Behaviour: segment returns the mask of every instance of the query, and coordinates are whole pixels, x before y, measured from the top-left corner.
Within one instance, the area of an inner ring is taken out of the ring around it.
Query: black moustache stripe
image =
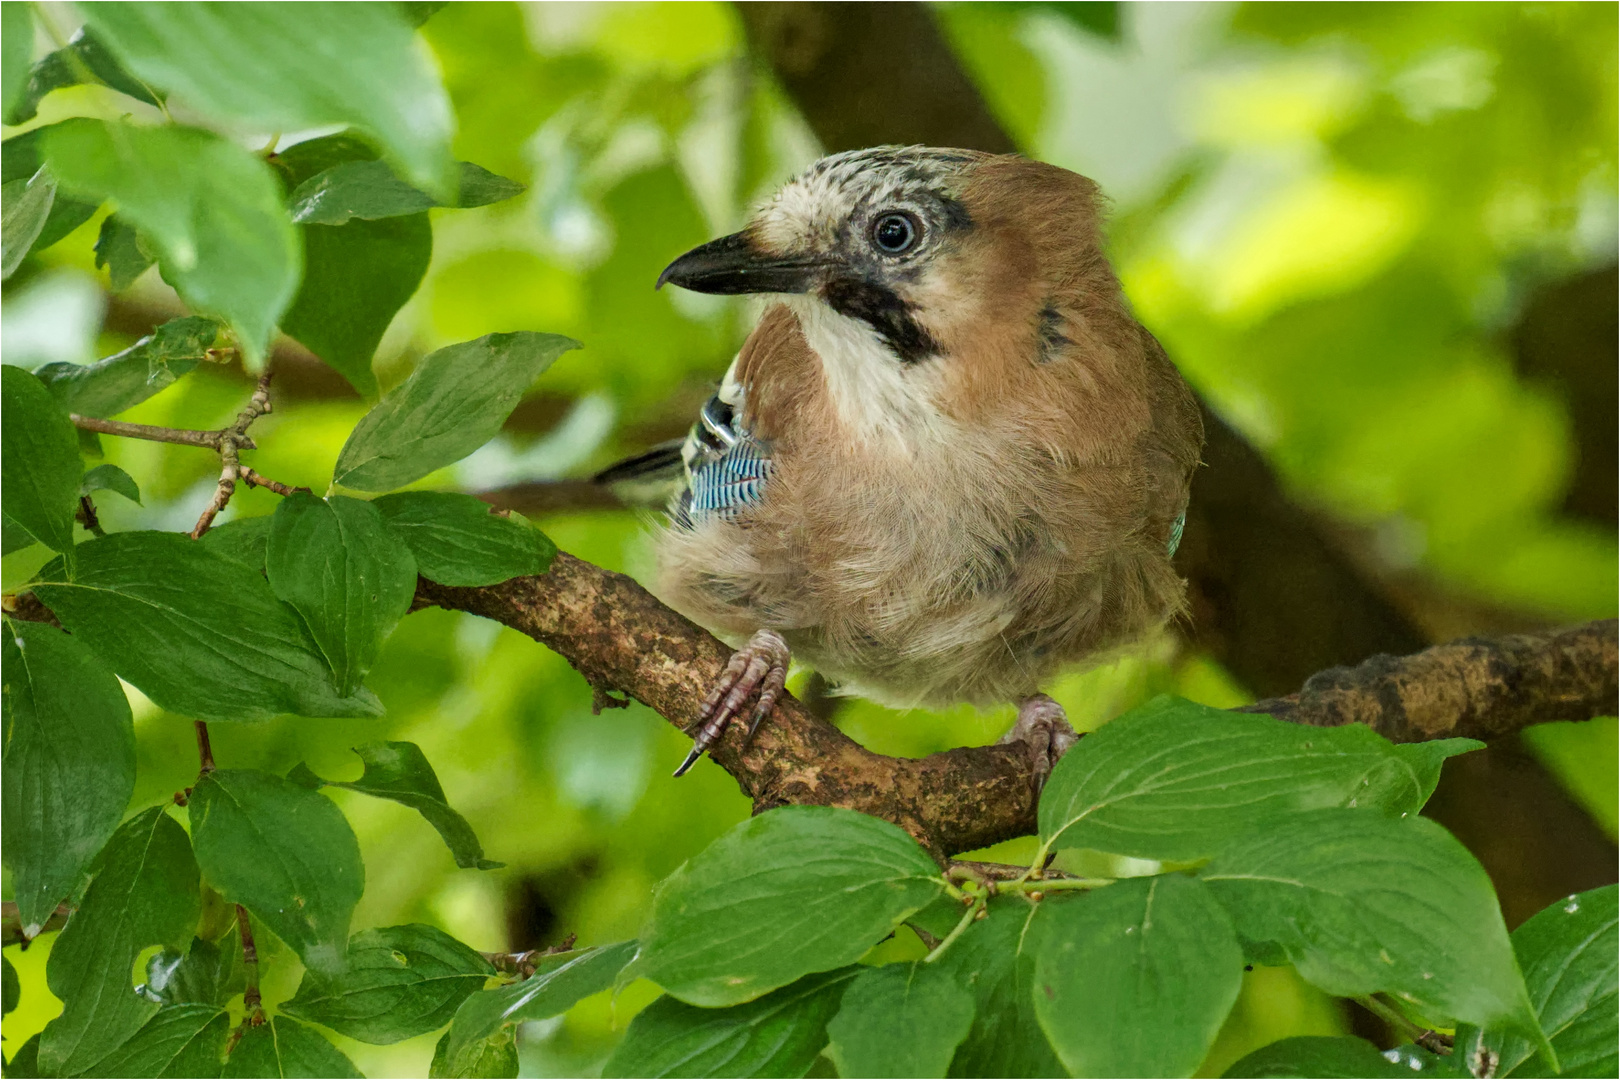
[[[912,318],[910,306],[893,292],[881,285],[860,278],[835,278],[824,287],[823,298],[827,304],[840,314],[863,321],[874,329],[901,361],[910,364],[938,354],[938,345],[924,329]]]

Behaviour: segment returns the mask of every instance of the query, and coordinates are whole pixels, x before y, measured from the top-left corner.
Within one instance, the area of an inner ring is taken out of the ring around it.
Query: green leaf
[[[544,958],[534,975],[522,981],[472,994],[458,1008],[437,1059],[446,1075],[475,1075],[479,1059],[498,1049],[506,1037],[505,1032],[520,1022],[541,1020],[562,1014],[582,999],[610,988],[637,950],[637,942],[629,941]]]
[[[336,692],[345,698],[359,690],[385,639],[410,608],[418,576],[411,551],[387,527],[380,513],[366,501],[339,496],[322,499],[306,492],[296,492],[283,499],[273,514],[267,552],[268,581],[276,596],[297,610],[331,668]]]
[[[415,555],[418,572],[429,580],[448,586],[473,587],[495,584],[516,577],[545,573],[557,551],[548,537],[521,518],[497,514],[490,505],[471,495],[418,491],[382,495],[372,503]]]
[[[322,979],[307,972],[295,996],[280,1007],[284,1013],[325,1026],[353,1039],[375,1044],[389,1044],[446,1026],[469,995],[481,990],[495,970],[483,956],[435,927],[414,924],[366,930],[353,936],[348,945],[348,971],[333,979]]]
[[[300,274],[299,239],[281,204],[279,185],[263,160],[241,147],[201,130],[173,125],[149,128],[77,118],[51,127],[44,141],[45,155],[63,190],[79,196],[116,199],[120,216],[139,229],[157,258],[164,278],[194,311],[220,316],[232,326],[250,366],[262,363],[277,321],[292,298]],[[198,66],[219,74],[217,62]]]
[[[311,789],[326,785],[339,787],[375,797],[392,800],[417,810],[440,833],[461,868],[497,869],[505,864],[483,858],[483,849],[471,827],[462,816],[450,807],[434,771],[419,747],[411,742],[373,742],[353,748],[364,762],[363,775],[357,781],[331,781],[317,776],[301,761],[288,775],[289,780]]]
[[[1416,813],[1432,793],[1444,757],[1483,745],[1471,740],[1444,740],[1421,749],[1398,747],[1360,725],[1326,728],[1305,727],[1260,714],[1233,713],[1165,695],[1129,712],[1089,735],[1055,766],[1042,795],[1039,810],[1040,837],[1048,848],[1085,848],[1141,858],[1190,861],[1215,855],[1224,843],[1265,820],[1320,808],[1350,806],[1399,814]]]
[[[141,240],[137,229],[113,214],[103,220],[95,247],[95,267],[108,267],[110,285],[113,291],[120,292],[128,288],[156,261]]]
[[[494,1036],[481,1042],[465,1057],[459,1070],[453,1070],[445,1055],[452,1032],[446,1031],[437,1041],[429,1072],[431,1078],[516,1078],[519,1072],[519,1060],[516,1047],[516,1034],[513,1029],[503,1028]]]
[[[1605,1077],[1620,1074],[1620,1022],[1617,1015],[1617,974],[1620,970],[1619,886],[1609,885],[1558,901],[1522,924],[1511,937],[1533,1008],[1556,1053],[1562,1076]],[[1484,1041],[1499,1057],[1497,1076],[1551,1076],[1553,1067],[1528,1039],[1492,1032]]]
[[[179,534],[137,531],[114,534],[80,544],[78,574],[72,583],[60,581],[59,562],[46,567],[33,590],[71,632],[84,641],[124,678],[165,709],[204,720],[255,721],[287,713],[318,717],[381,715],[381,706],[367,689],[345,698],[332,692],[330,670],[293,610],[277,600],[263,576],[246,565]]]
[[[20,999],[20,982],[15,969],[8,958],[0,957],[0,964],[4,965],[0,972],[0,1014],[8,1014],[16,1009]]]
[[[40,101],[52,91],[72,86],[102,84],[153,106],[160,102],[150,89],[128,74],[88,28],[81,28],[64,47],[49,54],[26,69],[24,89],[14,105],[7,104],[4,123],[18,125],[34,118]]]
[[[184,1004],[161,1007],[134,1036],[82,1075],[97,1077],[218,1077],[231,1025],[230,1015],[223,1009],[214,1005]]]
[[[603,1077],[803,1077],[827,1042],[827,1028],[852,980],[864,969],[846,966],[837,970],[813,974],[753,1001],[723,1009],[698,1008],[666,995],[656,1000],[633,1019],[623,1039],[603,1068]]]
[[[494,436],[533,381],[565,351],[580,347],[577,341],[557,335],[529,332],[493,334],[440,349],[426,357],[406,381],[388,393],[357,425],[339,455],[334,482],[360,490],[385,491],[400,487],[467,456]]]
[[[283,1016],[278,1016],[263,1025],[249,1028],[231,1054],[221,1075],[228,1078],[336,1077],[359,1078],[363,1076],[349,1058],[319,1033]]]
[[[343,973],[350,920],[364,888],[364,870],[357,840],[340,810],[326,797],[279,777],[255,770],[217,770],[203,777],[194,788],[188,804],[198,864],[210,884],[228,900],[245,907],[297,953],[307,968],[323,978]]]
[[[46,125],[6,140],[0,146],[0,184],[9,185],[19,180],[26,181],[33,177],[45,163],[40,149],[43,140],[56,125]],[[62,239],[92,217],[100,207],[100,201],[83,201],[66,197],[59,188],[43,227],[32,245],[32,251],[44,250]]]
[[[137,504],[141,502],[138,486],[132,477],[117,465],[103,464],[86,471],[80,487],[80,495],[88,495],[99,490],[111,491]]]
[[[268,544],[273,518],[271,514],[248,518],[239,518],[211,528],[200,540],[205,548],[241,563],[261,574],[265,572]]]
[[[723,1006],[749,1000],[808,974],[851,964],[907,917],[935,899],[944,888],[937,865],[906,833],[890,823],[848,809],[794,806],[772,810],[741,823],[679,869],[660,886],[636,970],[685,1002],[703,1006]]]
[[[9,279],[25,257],[33,248],[44,229],[55,200],[57,185],[48,171],[42,169],[29,180],[16,180],[5,183],[0,190],[0,256],[0,280]]]
[[[61,902],[77,889],[93,859],[115,831],[134,790],[136,761],[132,713],[116,676],[80,641],[47,624],[8,620],[0,634],[0,668],[4,673],[4,743],[0,850],[10,871],[21,924],[33,935]]]
[[[39,1068],[38,1060],[41,1035],[36,1033],[20,1046],[5,1064],[4,1075],[9,1078],[30,1078],[41,1077],[47,1075]]]
[[[61,362],[44,365],[36,373],[64,409],[71,413],[100,418],[115,416],[165,389],[203,362],[218,338],[219,324],[208,318],[189,316],[166,322],[127,349],[89,365]]]
[[[371,220],[418,214],[437,206],[472,208],[492,204],[517,196],[525,190],[525,185],[494,174],[470,162],[458,162],[459,185],[456,199],[444,204],[397,178],[386,162],[377,161],[351,161],[335,165],[301,183],[290,197],[291,218],[298,224],[339,226],[356,219]]]
[[[1347,997],[1387,992],[1422,1011],[1432,1023],[1455,1019],[1484,1026],[1502,1022],[1536,1039],[1540,1036],[1489,879],[1474,858],[1438,824],[1415,816],[1399,819],[1341,809],[1301,813],[1233,843],[1200,874],[1228,911],[1244,943],[1280,948],[1304,978],[1332,995]]]
[[[5,513],[11,521],[54,550],[70,555],[74,552],[74,519],[83,469],[74,428],[66,413],[36,376],[11,364],[0,367],[0,485],[5,491]]]
[[[105,846],[81,903],[55,941],[46,968],[47,986],[64,1003],[62,1013],[43,1030],[39,1064],[48,1075],[73,1075],[90,1068],[136,1033],[159,1008],[135,992],[130,974],[138,953],[148,945],[181,945],[188,939],[199,915],[198,867],[185,831],[159,807],[152,807],[123,824]]]
[[[1201,881],[1174,874],[1127,880],[1077,896],[1053,897],[1042,903],[1034,925],[1040,941],[1036,964],[1035,1010],[1043,1030],[1072,1076],[1190,1076],[1206,1055],[1239,994],[1244,959],[1229,918]]]
[[[934,964],[913,961],[863,970],[845,991],[839,1011],[826,1028],[831,1042],[828,1053],[844,1077],[945,1077],[955,1051],[970,1030],[975,1013],[972,989],[955,978],[955,973]]]
[[[1279,1040],[1251,1053],[1231,1066],[1223,1075],[1228,1078],[1318,1077],[1325,1078],[1389,1078],[1422,1075],[1424,1070],[1410,1068],[1392,1061],[1369,1042],[1355,1037],[1302,1036]]]
[[[1037,945],[1031,925],[1040,908],[1023,900],[1009,897],[990,899],[985,920],[976,922],[933,964],[951,973],[959,984],[972,988],[976,999],[974,1022],[952,1061],[949,1076],[1051,1077],[1064,1075],[1064,1069],[1046,1039],[1035,1014],[1034,994]]]
[[[135,75],[154,86],[172,92],[205,115],[262,131],[295,131],[335,124],[351,124],[373,136],[413,183],[447,195],[455,185],[449,144],[453,126],[449,100],[424,51],[418,48],[412,28],[394,7],[384,4],[264,4],[198,3],[89,9],[84,13],[92,27]]]
[[[379,390],[370,366],[377,347],[392,320],[418,288],[432,257],[432,228],[425,213],[383,221],[357,222],[342,229],[302,227],[306,266],[299,292],[283,317],[281,327],[344,376],[360,394],[375,399]]]
[[[6,116],[9,124],[17,122],[10,119],[14,108],[26,89],[32,52],[34,32],[29,4],[12,0],[0,3],[0,112]]]
[[[246,972],[240,961],[240,934],[234,930],[219,943],[195,937],[186,952],[166,947],[147,962],[145,995],[163,1005],[188,1004],[223,1006],[246,988]]]

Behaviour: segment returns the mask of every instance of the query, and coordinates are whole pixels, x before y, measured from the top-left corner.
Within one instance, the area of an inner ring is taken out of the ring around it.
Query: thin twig
[[[199,779],[215,770],[216,766],[211,747],[209,734],[206,723],[202,721],[194,721],[199,757]]]
[[[76,518],[83,527],[97,537],[106,536],[105,532],[101,525],[91,497],[87,495],[81,495],[76,512]]]
[[[224,436],[229,429],[203,431],[134,423],[83,416],[75,413],[69,416],[76,428],[103,434],[219,450]],[[244,437],[237,440],[238,447],[244,449],[257,449],[252,440]]]
[[[297,492],[310,492],[308,487],[293,487],[265,477],[248,466],[242,465],[238,467],[237,479],[250,487],[261,487],[269,490],[276,494],[284,497],[289,496]]]
[[[248,911],[241,905],[236,905],[237,921],[239,929],[246,984],[244,995],[244,1006],[248,1013],[246,1023],[251,1026],[258,1026],[264,1022],[261,993],[259,985],[259,966],[256,946],[251,927],[251,921]]]
[[[219,512],[223,510],[234,493],[241,467],[237,453],[248,441],[246,434],[247,428],[259,417],[272,411],[269,396],[270,371],[260,377],[257,387],[247,405],[238,415],[233,424],[219,432],[218,450],[222,463],[221,474],[213,497],[199,518],[190,536],[197,540],[208,531]]]
[[[1373,1014],[1386,1022],[1402,1036],[1432,1053],[1440,1055],[1452,1054],[1454,1041],[1451,1037],[1420,1026],[1394,1007],[1372,995],[1360,995],[1352,999]]]
[[[517,975],[521,980],[531,977],[537,969],[538,962],[546,957],[573,951],[578,936],[570,932],[557,946],[517,953],[486,952],[482,954],[499,973]]]

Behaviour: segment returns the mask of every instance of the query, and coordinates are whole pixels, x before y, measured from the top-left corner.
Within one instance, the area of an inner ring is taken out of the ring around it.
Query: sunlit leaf
[[[203,720],[260,721],[286,712],[319,717],[380,715],[381,705],[364,687],[351,696],[339,696],[332,690],[330,670],[292,608],[278,601],[262,574],[211,547],[172,533],[124,532],[88,541],[78,547],[78,573],[71,583],[62,580],[59,562],[46,567],[34,591],[70,631],[83,640],[123,678],[166,709]]]
[[[810,975],[755,1000],[727,1008],[698,1008],[666,995],[656,1000],[633,1019],[623,1039],[602,1070],[604,1077],[799,1077],[805,1075],[827,1042],[827,1027],[860,967],[848,967]]]
[[[137,954],[147,945],[184,945],[198,919],[198,869],[186,832],[159,806],[145,811],[122,825],[108,842],[94,869],[94,876],[78,908],[55,941],[46,968],[47,986],[64,1003],[62,1013],[48,1024],[41,1037],[39,1063],[49,1075],[73,1075],[90,1068],[134,1035],[158,1009],[158,1005],[136,994],[130,976]]]
[[[0,851],[4,853],[21,924],[35,932],[78,885],[93,859],[114,832],[135,788],[135,744],[131,709],[116,676],[80,641],[47,624],[8,620],[0,634],[0,668],[4,673],[4,752]]]
[[[826,1028],[830,1043],[828,1053],[844,1077],[944,1077],[956,1049],[969,1032],[975,1013],[972,987],[956,979],[956,973],[938,965],[912,961],[863,970],[844,992],[839,1010]]]
[[[11,119],[15,105],[26,91],[33,44],[33,23],[29,5],[18,2],[0,3],[0,113],[4,113],[8,123],[16,123]]]
[[[326,797],[276,776],[255,770],[216,770],[198,780],[188,803],[197,860],[207,881],[228,900],[243,906],[297,952],[307,968],[325,978],[344,971],[350,918],[363,890],[364,872],[357,839],[340,810]]]
[[[472,208],[500,202],[522,193],[526,187],[468,162],[458,162],[459,185],[455,199],[443,203],[397,178],[386,163],[379,161],[353,161],[334,165],[300,184],[290,197],[290,211],[295,223],[339,226],[356,219],[371,220],[418,214],[436,206]]]
[[[74,551],[74,519],[83,469],[75,430],[65,411],[35,375],[11,365],[0,366],[0,487],[4,488],[6,518],[54,550],[71,555]]]
[[[334,482],[367,491],[385,491],[405,485],[468,455],[495,435],[533,381],[564,352],[579,347],[579,342],[557,335],[531,332],[499,333],[440,349],[423,359],[408,380],[388,393],[359,423],[345,444],[336,464]]]
[[[1039,936],[1034,1003],[1040,1024],[1072,1076],[1190,1076],[1207,1053],[1239,994],[1244,959],[1230,920],[1202,882],[1178,874],[1127,880],[1077,896],[1055,896],[1042,903],[1033,928]]]
[[[5,183],[0,189],[0,201],[4,203],[0,213],[0,279],[9,279],[41,235],[53,206],[58,186],[48,171],[42,170],[28,180],[16,180]]]
[[[176,95],[208,116],[269,132],[302,130],[334,124],[354,124],[376,139],[415,184],[448,195],[455,185],[449,146],[452,124],[449,102],[426,54],[417,46],[411,26],[391,4],[365,4],[197,3],[178,5],[111,5],[85,10],[88,23],[138,78]]]
[[[298,280],[300,261],[298,236],[281,204],[279,188],[265,163],[247,150],[201,130],[177,126],[147,127],[77,118],[51,127],[44,140],[44,153],[62,189],[77,196],[116,199],[120,215],[138,228],[157,257],[164,278],[195,311],[220,316],[231,324],[248,361],[256,365],[264,360],[274,326],[291,299]]]
[[[415,555],[418,572],[429,580],[448,586],[469,587],[491,585],[520,576],[544,573],[556,553],[556,546],[541,532],[522,519],[495,514],[489,504],[469,494],[422,492],[401,492],[380,497],[372,503]]]
[[[665,880],[656,898],[635,970],[681,1000],[701,1006],[729,1005],[750,1000],[812,972],[828,970],[853,962],[905,918],[937,897],[944,888],[936,864],[909,836],[891,823],[853,811],[827,807],[789,806],[765,812],[735,827]]]
[[[158,98],[145,86],[126,72],[88,28],[80,28],[63,48],[53,51],[26,69],[25,84],[14,105],[8,95],[4,121],[9,125],[18,125],[34,118],[40,101],[53,90],[83,84],[102,84],[148,104],[158,104]],[[23,39],[29,46],[32,42],[31,28]]]
[[[41,148],[44,139],[56,125],[45,125],[5,140],[0,146],[0,184],[8,185],[31,179],[45,163]],[[31,246],[34,251],[46,249],[62,239],[92,217],[99,208],[100,200],[86,201],[69,197],[58,189],[44,224]]]

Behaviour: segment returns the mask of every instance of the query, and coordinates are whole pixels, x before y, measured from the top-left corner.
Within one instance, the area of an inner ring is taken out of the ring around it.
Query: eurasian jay
[[[1183,611],[1185,586],[1172,565],[1204,433],[1195,398],[1154,337],[1135,320],[1102,249],[1098,187],[1074,172],[1020,157],[951,149],[883,147],[826,156],[788,184],[739,232],[700,246],[672,262],[657,281],[704,293],[764,295],[764,312],[683,444],[657,449],[600,474],[608,483],[664,471],[680,479],[658,539],[659,595],[683,614],[741,647],[706,701],[686,771],[757,693],[749,733],[769,714],[786,678],[791,652],[845,691],[900,707],[1019,702],[1018,722],[1003,740],[1026,744],[1038,784],[1075,737],[1059,705],[1038,690],[1060,667],[1107,659]]]

